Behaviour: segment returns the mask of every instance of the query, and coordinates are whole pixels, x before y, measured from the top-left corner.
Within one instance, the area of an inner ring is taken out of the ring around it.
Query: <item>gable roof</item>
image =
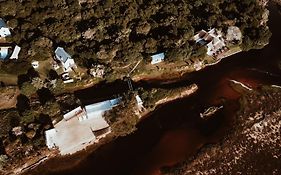
[[[6,27],[6,24],[2,18],[0,18],[0,28],[5,27]]]
[[[0,47],[0,59],[5,60],[7,58],[8,54],[8,49],[11,47]]]
[[[56,58],[60,61],[65,63],[68,59],[71,59],[71,56],[64,50],[65,49],[61,47],[57,47],[56,51],[55,49]]]

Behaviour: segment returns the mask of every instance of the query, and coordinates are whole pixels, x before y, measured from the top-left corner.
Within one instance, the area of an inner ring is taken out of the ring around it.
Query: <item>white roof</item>
[[[156,54],[151,56],[152,58],[151,64],[156,64],[161,62],[164,61],[165,55],[164,53],[158,53],[160,54]]]
[[[47,147],[50,149],[55,147],[56,146],[55,143],[56,132],[58,132],[54,129],[50,129],[50,130],[45,131],[46,143]]]
[[[60,61],[64,63],[69,59],[71,59],[71,56],[64,50],[65,49],[61,47],[57,47],[56,51],[55,49],[56,58]]]
[[[0,18],[0,37],[6,37],[11,35],[11,33],[9,29],[6,25],[6,24],[2,18]]]
[[[120,102],[120,98],[116,98],[116,99],[109,100],[93,104],[85,106],[85,107],[87,114],[94,112],[97,112],[102,111],[102,112],[110,110],[114,107],[118,105]]]
[[[32,61],[32,63],[31,64],[34,69],[37,69],[39,66],[39,62],[37,61]]]
[[[22,47],[20,47],[17,45],[16,45],[10,58],[11,59],[18,59],[18,56],[20,52],[21,48]]]
[[[138,95],[135,97],[138,105],[142,105],[143,103],[143,102],[139,95]]]
[[[87,147],[88,143],[95,141],[96,137],[95,136],[91,130],[91,121],[87,122],[81,122],[74,118],[67,121],[63,120],[56,124],[55,127],[56,131],[57,131],[53,138],[56,148],[57,146],[59,150],[61,154],[61,155],[72,154],[83,149]]]
[[[64,115],[63,118],[66,120],[68,120],[74,117],[75,117],[83,112],[82,108],[80,106],[78,107]]]
[[[75,82],[74,81],[74,79],[69,79],[67,80],[62,81],[66,84]]]

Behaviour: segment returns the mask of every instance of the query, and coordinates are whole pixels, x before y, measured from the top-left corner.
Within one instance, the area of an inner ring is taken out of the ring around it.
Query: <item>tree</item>
[[[37,95],[39,96],[39,100],[42,105],[44,105],[49,101],[55,100],[54,94],[48,89],[46,88],[42,88],[38,90],[37,91]]]
[[[22,114],[21,120],[21,124],[26,125],[31,123],[34,122],[35,118],[37,117],[37,113],[33,110],[25,110]]]
[[[57,72],[55,70],[51,69],[50,71],[49,69],[48,78],[51,80],[55,80],[59,78],[59,76]]]
[[[17,102],[16,106],[18,111],[21,112],[26,111],[24,110],[30,109],[30,101],[28,97],[22,94],[20,94],[20,96],[19,94],[17,98]]]
[[[43,107],[43,113],[47,115],[51,116],[51,117],[56,115],[59,114],[60,110],[60,108],[59,104],[55,101],[48,101]]]
[[[4,166],[5,166],[7,161],[8,161],[8,156],[6,155],[0,155],[0,170],[2,170]]]
[[[24,82],[21,87],[20,90],[22,94],[29,97],[34,94],[35,94],[37,90],[32,84],[28,82]]]

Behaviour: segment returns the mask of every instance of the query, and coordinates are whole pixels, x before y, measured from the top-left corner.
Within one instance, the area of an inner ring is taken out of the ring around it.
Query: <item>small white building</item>
[[[19,45],[16,45],[11,56],[10,55],[10,59],[18,59],[18,56],[21,50],[21,47],[17,46]]]
[[[164,53],[160,53],[158,54],[152,55],[151,57],[152,59],[151,64],[153,65],[164,61],[165,55]]]
[[[0,37],[4,38],[11,35],[11,33],[9,29],[6,24],[2,18],[0,18]]]
[[[32,61],[32,63],[31,64],[34,69],[38,69],[39,67],[39,62],[37,61]]]
[[[72,59],[70,55],[63,49],[65,48],[59,47],[55,50],[55,56],[58,61],[60,61],[64,69],[64,71],[67,71],[68,72],[72,70],[72,68],[76,68],[77,67],[74,61],[74,59]]]
[[[136,95],[135,97],[137,104],[138,110],[141,111],[145,110],[144,105],[143,107],[143,102],[139,95]]]
[[[68,72],[64,72],[61,76],[63,81],[65,84],[69,83],[73,83],[74,81],[72,77],[71,79]]]

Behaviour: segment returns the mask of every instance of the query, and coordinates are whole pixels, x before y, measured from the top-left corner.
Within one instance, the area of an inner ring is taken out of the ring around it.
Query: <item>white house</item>
[[[4,38],[11,35],[11,33],[9,29],[6,25],[6,24],[2,18],[0,18],[0,37],[3,37]]]
[[[206,45],[207,49],[207,53],[208,55],[216,57],[218,55],[223,52],[227,49],[224,39],[223,40],[221,32],[216,30],[217,29],[212,29],[207,32],[204,30],[202,30],[196,34],[193,38],[196,42],[202,45]]]
[[[109,100],[89,105],[85,106],[85,108],[79,107],[71,111],[63,116],[64,117],[61,121],[54,125],[54,129],[52,129],[45,131],[46,145],[50,148],[58,148],[61,155],[72,154],[83,149],[92,144],[96,142],[102,137],[106,136],[107,134],[111,132],[109,125],[106,121],[103,116],[104,112],[110,110],[116,106],[120,103],[120,98],[116,98],[118,99]],[[100,132],[101,131],[106,131],[101,134],[96,132]]]
[[[65,48],[59,47],[55,50],[55,56],[58,61],[60,61],[64,69],[64,71],[67,71],[68,72],[72,70],[72,68],[73,68],[77,67],[74,61],[74,59],[72,59],[70,55],[63,49]]]
[[[11,56],[10,55],[10,59],[18,59],[18,56],[20,52],[21,48],[22,47],[20,47],[17,45],[16,45]]]
[[[159,63],[163,61],[164,61],[165,55],[164,53],[158,53],[160,54],[156,54],[151,56],[152,60],[151,63],[152,65],[155,64]]]

